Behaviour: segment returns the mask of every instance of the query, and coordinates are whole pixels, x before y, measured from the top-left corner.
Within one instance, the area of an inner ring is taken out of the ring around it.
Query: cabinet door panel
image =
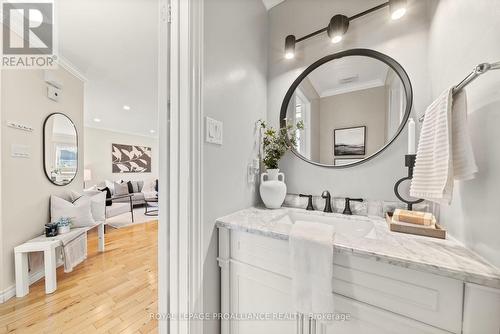
[[[484,287],[474,284],[467,283],[465,289],[463,334],[481,334],[500,333],[500,290]]]
[[[260,316],[264,314],[293,313],[291,290],[291,281],[289,278],[234,261],[231,261],[230,267],[231,275],[230,283],[231,299],[231,313],[239,315],[256,314]],[[236,320],[231,320],[231,334],[292,334],[297,332],[297,322],[294,320],[252,320],[248,321]]]

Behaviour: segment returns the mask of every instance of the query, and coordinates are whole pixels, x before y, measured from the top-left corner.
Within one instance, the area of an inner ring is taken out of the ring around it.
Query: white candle
[[[413,119],[414,118],[410,118],[408,124],[408,154],[411,155],[416,154],[416,147],[415,128],[415,123]]]

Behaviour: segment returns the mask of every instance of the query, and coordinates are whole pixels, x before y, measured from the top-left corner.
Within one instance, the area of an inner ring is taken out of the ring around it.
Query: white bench
[[[56,269],[57,265],[56,252],[56,248],[62,246],[62,241],[50,239],[44,240],[40,240],[40,238],[36,238],[14,248],[15,260],[16,297],[25,297],[29,292],[28,254],[32,252],[43,252],[44,256],[45,288],[46,295],[54,292],[57,288],[57,284]],[[104,228],[104,222],[100,222],[94,226],[88,228],[86,232],[97,227],[98,231],[98,252],[104,252],[105,245]]]

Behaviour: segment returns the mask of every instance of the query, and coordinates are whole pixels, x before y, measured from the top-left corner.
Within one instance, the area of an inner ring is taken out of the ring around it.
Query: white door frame
[[[166,31],[170,42],[168,68],[165,73],[170,80],[161,87],[169,92],[170,102],[169,115],[160,119],[163,135],[160,136],[160,149],[163,153],[160,166],[160,179],[164,178],[161,184],[165,193],[159,192],[162,199],[161,210],[166,224],[159,228],[159,293],[158,312],[162,314],[168,313],[174,317],[171,321],[161,320],[159,324],[159,333],[180,334],[203,333],[203,323],[199,321],[178,320],[178,317],[203,312],[203,283],[202,204],[202,107],[202,93],[203,7],[203,0],[170,0],[170,14],[171,20],[170,29]],[[168,7],[168,0],[160,0]],[[160,35],[165,37],[165,31]]]
[[[169,313],[169,295],[168,291],[169,269],[169,228],[168,224],[169,210],[169,198],[170,192],[168,191],[170,183],[169,166],[170,143],[169,138],[170,131],[169,126],[169,104],[170,96],[169,87],[170,31],[168,15],[169,0],[159,0],[159,11],[158,20],[159,24],[158,49],[158,112],[159,134],[159,198],[158,250],[157,254],[158,264],[158,275],[157,279],[158,289],[158,313],[161,315]],[[168,333],[168,320],[159,320],[158,327],[160,333]]]

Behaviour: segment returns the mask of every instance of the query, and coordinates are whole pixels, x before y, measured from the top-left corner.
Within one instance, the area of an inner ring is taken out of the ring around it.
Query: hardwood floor
[[[106,235],[106,252],[97,253],[97,232],[90,232],[88,242],[88,260],[76,267],[72,273],[65,274],[62,267],[57,269],[58,289],[50,295],[45,295],[43,279],[30,286],[30,293],[24,298],[13,298],[0,306],[0,334],[11,333],[150,333],[157,333],[157,322],[151,319],[150,314],[157,312],[157,222],[153,222],[120,229],[108,228]]]

